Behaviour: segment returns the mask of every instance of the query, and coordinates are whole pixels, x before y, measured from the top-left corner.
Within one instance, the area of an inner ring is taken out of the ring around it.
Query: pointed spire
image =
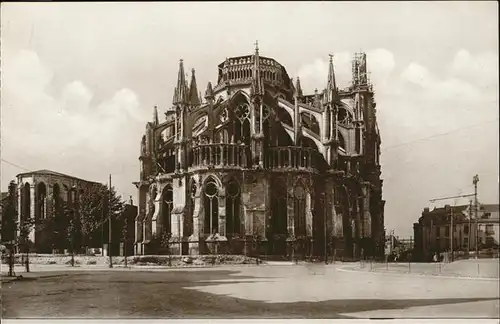
[[[211,82],[208,82],[207,87],[205,93],[205,99],[208,101],[206,102],[210,102],[214,99],[214,95],[212,87]]]
[[[189,98],[191,104],[194,105],[198,105],[202,102],[200,102],[200,97],[198,97],[199,92],[198,91],[196,81],[195,73],[195,69],[192,69],[192,73],[191,82],[189,88],[190,93]]]
[[[329,54],[330,58],[329,63],[329,69],[327,85],[326,94],[326,101],[329,102],[335,101],[337,98],[337,88],[336,84],[334,68],[333,63],[333,55]]]
[[[153,116],[153,122],[155,126],[159,124],[158,111],[156,104],[154,107]]]
[[[260,69],[259,65],[260,61],[258,44],[257,40],[255,44],[256,45],[254,57],[253,74],[252,84],[251,89],[251,95],[259,95],[263,94],[263,83],[260,76]]]
[[[303,94],[300,82],[300,78],[298,76],[297,78],[296,85],[295,87],[297,95],[298,98],[299,96],[299,98],[303,96]]]
[[[313,106],[317,108],[319,108],[321,106],[321,102],[319,92],[318,94],[318,89],[316,88],[314,92],[314,99]]]
[[[184,69],[183,60],[181,59],[179,63],[179,70],[178,75],[177,86],[175,89],[174,93],[173,104],[187,103],[188,95],[187,83],[186,81]]]

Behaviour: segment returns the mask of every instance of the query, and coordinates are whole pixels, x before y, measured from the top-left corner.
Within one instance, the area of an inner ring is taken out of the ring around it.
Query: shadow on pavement
[[[29,281],[20,281],[4,282],[2,290],[3,318],[184,318],[350,318],[339,314],[378,310],[401,309],[412,307],[464,303],[469,302],[499,300],[496,298],[464,298],[391,300],[369,299],[335,300],[316,302],[268,303],[212,294],[184,288],[199,286],[218,285],[222,282],[208,282],[212,280],[226,280],[222,284],[242,282],[257,282],[263,279],[268,280],[273,278],[245,276],[237,276],[238,271],[215,270],[198,272],[188,271],[156,272],[85,272],[38,274]]]

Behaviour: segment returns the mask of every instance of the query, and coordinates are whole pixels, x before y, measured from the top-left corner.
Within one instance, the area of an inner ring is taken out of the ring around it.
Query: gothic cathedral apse
[[[377,123],[373,88],[368,79],[366,53],[356,53],[352,63],[353,77],[349,87],[340,90],[336,84],[333,61],[331,56],[325,89],[308,95],[303,93],[298,76],[295,82],[288,76],[286,69],[274,59],[260,56],[258,46],[253,55],[228,58],[218,66],[217,85],[207,84],[203,99],[197,87],[194,68],[189,85],[181,59],[172,104],[161,119],[155,106],[152,121],[147,123],[140,150],[140,181],[135,183],[139,193],[139,210],[136,219],[135,254],[159,254],[159,238],[167,236],[169,253],[188,255],[219,253],[242,254],[259,253],[277,257],[290,255],[292,250],[305,256],[335,255],[344,258],[383,255],[384,235],[384,205],[379,157],[381,141]]]

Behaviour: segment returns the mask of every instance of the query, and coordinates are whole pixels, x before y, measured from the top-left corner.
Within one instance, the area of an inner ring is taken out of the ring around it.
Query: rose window
[[[235,111],[236,117],[241,121],[243,121],[245,119],[249,119],[250,114],[250,110],[248,105],[247,104],[238,105]]]

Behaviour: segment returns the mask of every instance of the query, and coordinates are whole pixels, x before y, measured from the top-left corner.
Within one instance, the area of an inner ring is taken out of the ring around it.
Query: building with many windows
[[[499,217],[499,205],[489,204],[479,204],[476,218],[475,205],[447,206],[432,209],[425,208],[420,217],[418,223],[414,223],[414,235],[415,239],[414,254],[417,260],[425,261],[429,261],[433,258],[434,254],[442,254],[443,252],[456,251],[469,252],[474,253],[476,249],[480,250],[486,248],[498,248],[500,236]]]
[[[366,54],[356,54],[352,62],[353,74],[352,84],[342,90],[337,87],[332,57],[325,90],[304,94],[299,78],[294,82],[280,63],[272,58],[261,56],[257,47],[253,54],[228,58],[218,65],[217,81],[214,87],[209,81],[203,99],[198,89],[194,68],[189,85],[181,59],[172,104],[160,119],[157,106],[141,140],[140,163],[140,180],[135,183],[139,192],[135,254],[155,254],[153,241],[164,233],[171,233],[171,253],[188,254],[212,253],[215,246],[226,253],[252,253],[257,249],[269,255],[288,255],[293,251],[305,256],[318,256],[330,253],[345,257],[359,257],[362,253],[384,255],[384,206],[379,158],[381,140],[377,124],[374,93],[368,79]]]

